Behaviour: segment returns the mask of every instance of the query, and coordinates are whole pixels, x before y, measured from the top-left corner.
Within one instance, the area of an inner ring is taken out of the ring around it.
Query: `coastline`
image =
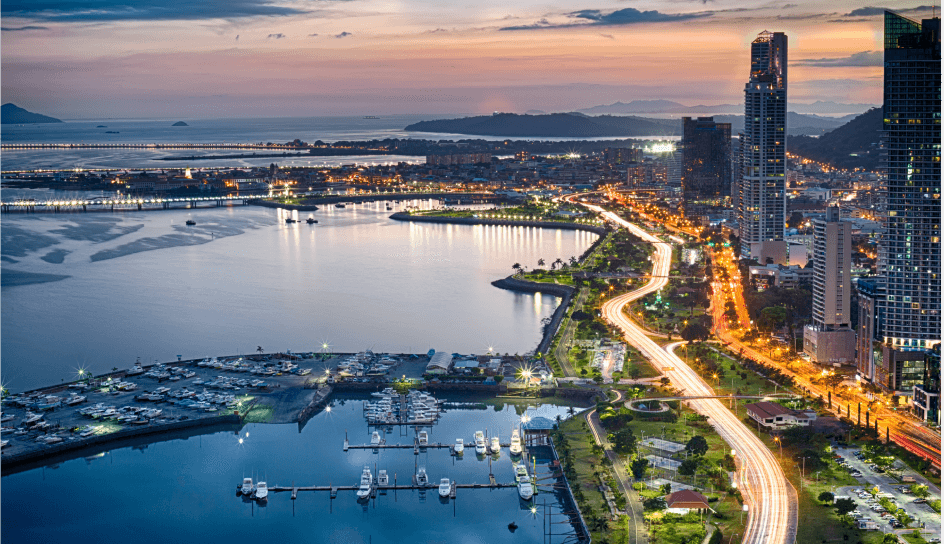
[[[511,226],[518,226],[570,230],[580,230],[592,232],[602,236],[607,232],[606,228],[602,227],[569,222],[509,220],[454,217],[434,217],[415,215],[403,212],[398,212],[391,215],[390,219],[401,221],[423,222],[447,224],[478,225]]]

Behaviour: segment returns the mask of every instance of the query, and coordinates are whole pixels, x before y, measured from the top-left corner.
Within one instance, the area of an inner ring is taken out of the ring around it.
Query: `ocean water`
[[[574,532],[561,513],[571,511],[558,493],[545,486],[534,499],[534,514],[513,489],[458,490],[455,501],[441,501],[436,490],[388,492],[365,504],[358,503],[353,491],[342,492],[332,501],[327,492],[300,492],[294,502],[288,493],[272,493],[264,508],[234,495],[243,477],[264,478],[269,485],[357,485],[363,466],[386,469],[400,484],[409,483],[416,466],[426,466],[431,482],[447,476],[458,483],[488,483],[490,470],[499,482],[514,482],[512,463],[507,448],[492,462],[469,449],[458,461],[445,450],[431,449],[415,457],[412,450],[341,450],[345,432],[353,444],[369,443],[371,431],[363,418],[361,400],[341,397],[333,400],[331,411],[316,414],[300,432],[296,425],[249,424],[236,433],[222,432],[119,449],[50,466],[2,477],[2,531],[4,542],[76,542],[162,544],[169,542],[227,543],[253,541],[325,542],[342,544],[425,543],[509,543],[536,542],[544,538],[548,510],[553,514],[554,543]],[[521,415],[568,418],[566,408],[550,405],[499,404],[484,410],[449,410],[430,431],[431,442],[454,443],[458,436],[470,441],[476,429],[498,434],[505,443]],[[385,435],[388,443],[413,443],[413,428],[393,429]],[[537,474],[549,474],[547,454],[537,450]],[[506,526],[513,521],[519,526],[513,534]]]
[[[374,203],[302,213],[248,206],[199,210],[71,214],[3,214],[0,218],[0,273],[2,277],[2,381],[15,392],[72,379],[81,367],[96,373],[131,366],[138,357],[147,362],[254,352],[258,345],[268,350],[313,351],[327,341],[332,351],[351,352],[372,348],[376,351],[423,353],[432,348],[461,353],[484,353],[491,347],[502,353],[526,353],[539,344],[543,320],[552,314],[560,299],[547,295],[511,292],[493,287],[490,282],[509,275],[515,262],[527,267],[579,255],[598,237],[593,233],[520,227],[476,226],[399,222],[388,215],[409,205],[431,207],[434,200],[396,203]],[[316,226],[303,222],[310,215],[318,219]],[[285,224],[287,215],[302,222]],[[49,198],[47,191],[35,193],[37,198]],[[197,226],[184,225],[191,218]]]

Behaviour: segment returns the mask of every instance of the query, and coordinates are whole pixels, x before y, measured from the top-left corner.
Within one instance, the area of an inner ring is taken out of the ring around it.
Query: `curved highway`
[[[735,451],[741,475],[739,485],[749,509],[748,521],[743,542],[747,544],[792,544],[796,538],[797,508],[795,492],[786,479],[779,464],[769,449],[733,414],[719,400],[713,399],[689,400],[691,408],[708,417],[711,423],[722,437]],[[601,309],[606,319],[620,328],[628,342],[638,349],[658,368],[672,367],[668,374],[683,394],[694,396],[712,396],[715,392],[675,354],[674,350],[682,342],[660,347],[623,313],[623,308],[629,303],[666,286],[671,263],[671,246],[616,215],[597,206],[583,204],[654,245],[652,279],[643,287],[607,301]]]

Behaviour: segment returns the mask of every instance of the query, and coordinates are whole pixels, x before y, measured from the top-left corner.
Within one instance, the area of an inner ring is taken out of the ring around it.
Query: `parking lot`
[[[877,525],[877,530],[884,532],[896,532],[901,533],[910,532],[924,524],[922,531],[925,539],[930,541],[941,536],[941,516],[926,504],[915,503],[916,496],[905,492],[913,484],[899,482],[887,473],[881,473],[870,468],[868,462],[857,457],[854,453],[858,449],[837,448],[836,453],[842,457],[842,461],[848,464],[851,470],[858,471],[861,475],[855,477],[862,485],[839,487],[833,492],[836,497],[850,497],[856,504],[856,510],[852,515],[858,519],[874,521]],[[880,494],[883,494],[896,505],[916,520],[908,529],[901,527],[894,527],[890,522],[894,517],[889,513],[884,512],[876,499],[868,491],[877,486]],[[928,500],[941,499],[940,489],[932,485],[928,487],[931,494]],[[904,467],[900,460],[896,460],[896,466],[904,476],[915,474]]]

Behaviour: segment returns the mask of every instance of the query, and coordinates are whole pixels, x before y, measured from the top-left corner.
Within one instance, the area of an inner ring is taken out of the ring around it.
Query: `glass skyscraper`
[[[749,258],[759,242],[783,241],[785,232],[786,190],[786,154],[787,54],[787,36],[782,32],[772,33],[764,31],[751,44],[751,77],[745,88],[744,132],[740,135],[740,184],[738,212],[742,257]]]
[[[884,143],[887,154],[887,179],[885,233],[879,245],[879,272],[885,279],[885,297],[883,302],[884,330],[879,333],[885,345],[894,350],[926,349],[941,341],[941,64],[940,18],[926,19],[918,23],[886,10],[884,45]]]

